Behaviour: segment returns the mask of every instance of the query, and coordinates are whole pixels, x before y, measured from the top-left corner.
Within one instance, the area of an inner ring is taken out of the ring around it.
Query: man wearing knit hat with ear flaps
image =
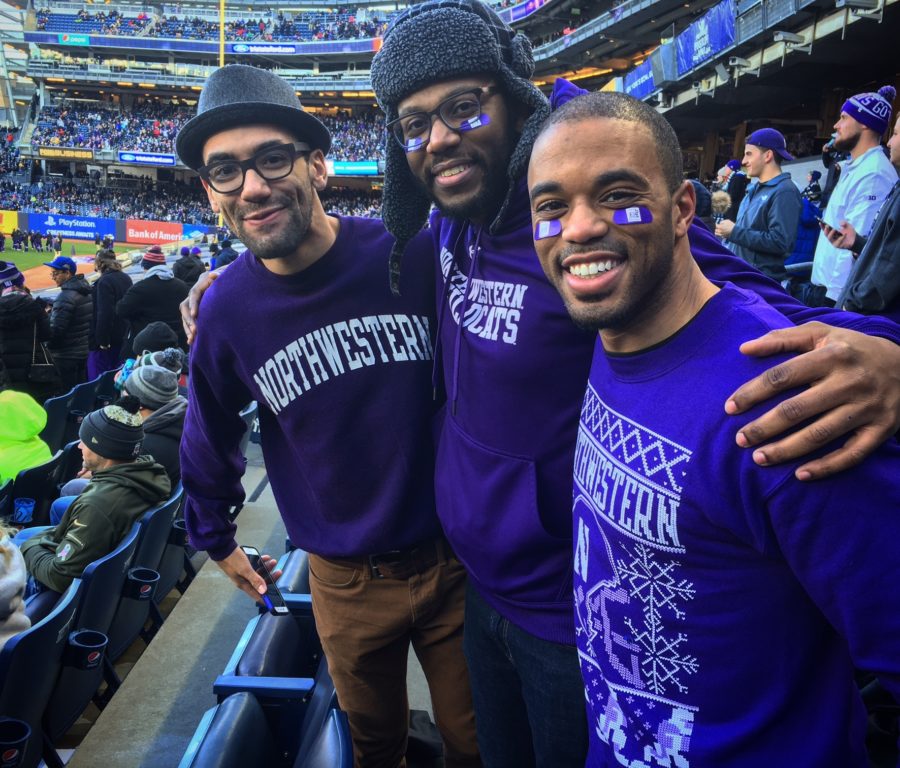
[[[897,178],[897,173],[885,155],[881,145],[881,140],[891,121],[892,105],[897,91],[891,86],[884,86],[876,93],[863,93],[850,97],[842,106],[840,116],[834,127],[836,134],[833,143],[834,149],[850,153],[850,158],[842,163],[840,177],[830,197],[822,218],[822,224],[839,229],[845,221],[857,232],[867,236],[880,206],[891,191]],[[820,234],[816,248],[811,279],[813,287],[813,302],[834,307],[846,284],[853,266],[851,250],[835,247],[824,230]]]
[[[142,454],[143,432],[138,399],[125,397],[119,403],[92,412],[85,417],[79,429],[80,447],[85,465],[93,474],[84,492],[72,502],[59,524],[42,534],[35,535],[20,545],[31,580],[31,594],[47,588],[62,593],[88,564],[112,551],[144,512],[165,500],[170,495],[171,485],[164,468],[150,457]]]
[[[178,345],[187,350],[187,342],[180,320],[178,306],[187,295],[189,288],[184,282],[176,277],[166,262],[165,254],[159,245],[153,245],[148,248],[140,262],[145,273],[142,279],[134,284],[118,302],[116,309],[118,315],[130,322],[129,341],[126,341],[126,348],[132,344],[135,337],[150,323],[156,321],[165,322],[175,333],[178,339]]]
[[[388,119],[383,210],[385,225],[398,239],[390,263],[390,280],[397,286],[404,244],[421,229],[435,203],[430,228],[441,273],[438,344],[448,401],[438,446],[436,489],[439,515],[449,540],[469,571],[465,637],[481,753],[487,766],[583,767],[587,749],[587,725],[575,640],[572,593],[572,467],[579,415],[596,336],[576,328],[543,273],[533,248],[534,237],[554,237],[552,227],[532,232],[524,176],[533,140],[551,106],[529,80],[533,72],[530,42],[475,0],[431,0],[412,6],[394,18],[372,63],[373,90]],[[783,364],[792,387],[829,376],[857,381],[858,367],[877,369],[880,388],[896,402],[885,355],[900,366],[900,351],[891,342],[824,327],[789,335],[788,348],[806,353],[813,338],[825,347],[848,339],[865,353],[836,372],[830,352],[814,353]],[[706,275],[754,290],[781,311],[800,322],[813,317],[773,283],[726,252],[712,234],[692,225],[688,233],[693,254]],[[754,454],[759,463],[786,461],[817,446],[807,429],[793,443]],[[741,446],[767,440],[792,425],[769,413],[753,432],[739,434]],[[779,390],[758,378],[729,405],[731,414],[743,410]],[[867,451],[890,435],[900,420],[893,405],[867,414],[878,425]],[[809,389],[807,417],[835,405],[826,385]],[[557,79],[551,103],[558,104],[577,96],[581,89]],[[872,322],[869,329],[900,341],[895,325]],[[834,324],[865,325],[832,312],[818,316]],[[821,475],[838,467],[834,456],[811,467]],[[758,343],[762,354],[784,350]]]
[[[246,429],[239,412],[252,400],[258,401],[263,454],[273,493],[292,544],[309,551],[312,604],[318,631],[342,710],[347,711],[357,768],[394,768],[405,761],[408,734],[407,659],[411,645],[425,673],[448,768],[480,766],[462,639],[466,573],[444,540],[434,509],[432,424],[435,408],[431,387],[434,327],[434,275],[426,233],[416,237],[399,296],[393,295],[384,276],[392,239],[378,220],[327,215],[318,196],[327,183],[326,155],[332,140],[325,126],[301,107],[292,84],[269,71],[231,64],[213,72],[200,95],[196,115],[180,130],[175,144],[181,161],[198,171],[211,204],[247,248],[220,274],[203,302],[204,319],[191,346],[189,406],[182,440],[181,467],[186,496],[185,517],[192,545],[207,551],[237,587],[258,600],[265,585],[237,544],[229,507],[243,500],[241,438]]]

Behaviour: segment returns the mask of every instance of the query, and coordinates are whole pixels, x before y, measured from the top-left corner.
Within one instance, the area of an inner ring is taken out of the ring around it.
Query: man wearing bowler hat
[[[377,220],[326,215],[318,196],[328,181],[325,158],[332,140],[326,128],[302,108],[290,83],[263,69],[231,64],[212,74],[199,97],[197,115],[182,128],[175,143],[181,160],[199,173],[213,209],[249,249],[229,265],[204,296],[203,319],[192,345],[189,404],[182,441],[182,479],[187,495],[185,517],[193,546],[206,550],[237,586],[257,600],[266,587],[235,540],[228,509],[242,501],[240,439],[245,427],[239,413],[251,399],[259,403],[263,454],[272,489],[292,543],[310,552],[310,582],[317,627],[342,709],[348,713],[357,766],[404,766],[408,720],[405,667],[411,643],[425,671],[448,766],[480,766],[461,636],[466,575],[442,534],[434,509],[431,424],[435,409],[431,386],[434,329],[433,270],[426,236],[413,239],[399,297],[392,294],[384,273],[393,240]]]

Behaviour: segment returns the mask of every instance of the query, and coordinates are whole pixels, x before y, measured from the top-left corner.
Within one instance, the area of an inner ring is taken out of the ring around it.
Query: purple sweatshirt
[[[235,526],[228,518],[229,508],[244,499],[241,480],[245,465],[238,445],[245,428],[238,412],[252,400],[258,401],[263,455],[274,495],[292,543],[322,556],[347,557],[406,548],[440,533],[433,502],[432,387],[434,316],[432,259],[427,234],[413,240],[405,260],[401,297],[392,296],[385,271],[393,239],[378,220],[341,218],[339,234],[331,250],[306,270],[288,277],[271,274],[249,251],[241,255],[206,293],[190,366],[190,397],[181,447],[182,480],[188,496],[185,515],[192,545],[221,560],[235,548]]]
[[[734,426],[720,405],[738,385],[765,370],[770,362],[741,356],[738,343],[789,323],[755,295],[726,284],[687,326],[663,343],[633,355],[607,356],[598,341],[581,414],[574,464],[575,582],[577,641],[586,688],[590,742],[588,766],[802,766],[864,768],[866,716],[854,679],[854,668],[874,672],[895,697],[900,695],[900,596],[895,579],[900,555],[900,485],[897,481],[900,449],[893,439],[859,467],[826,480],[804,485],[792,477],[797,464],[761,469],[734,443]]]
[[[571,477],[580,406],[592,358],[595,336],[574,327],[557,292],[547,281],[534,250],[527,192],[523,179],[517,189],[501,231],[495,234],[434,213],[431,223],[443,286],[439,286],[439,359],[448,400],[439,441],[435,484],[438,515],[455,552],[468,569],[473,586],[498,612],[522,628],[543,639],[573,645],[571,578]],[[900,328],[889,321],[830,309],[811,309],[790,297],[775,283],[725,249],[709,230],[694,224],[689,234],[693,254],[708,278],[735,283],[757,293],[796,324],[814,320],[880,335],[900,343]],[[750,418],[729,419],[733,433]]]

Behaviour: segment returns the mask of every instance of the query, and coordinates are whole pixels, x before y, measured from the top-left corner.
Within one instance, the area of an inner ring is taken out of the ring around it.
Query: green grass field
[[[54,254],[46,252],[36,252],[32,250],[26,253],[11,250],[11,240],[7,237],[5,250],[0,255],[0,259],[14,262],[19,270],[23,271],[52,260]],[[64,256],[72,256],[72,248],[74,247],[76,256],[92,256],[96,253],[97,247],[92,240],[64,240],[62,252]],[[128,251],[141,249],[143,247],[136,245],[124,245],[116,244],[115,248],[116,254],[122,254]]]

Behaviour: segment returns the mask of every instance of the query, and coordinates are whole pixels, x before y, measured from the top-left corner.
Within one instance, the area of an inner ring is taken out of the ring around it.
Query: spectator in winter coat
[[[21,552],[12,542],[10,536],[15,531],[0,523],[0,650],[7,641],[30,627],[30,619],[25,615],[24,596],[27,572]]]
[[[124,384],[124,392],[137,398],[140,402],[145,437],[142,452],[151,456],[165,468],[173,488],[179,483],[181,477],[179,451],[187,405],[186,399],[178,393],[178,375],[173,371],[155,364],[143,364],[132,372]]]
[[[0,375],[5,374],[5,383],[0,380],[0,387],[5,387],[29,393],[41,403],[60,389],[60,382],[34,383],[28,380],[28,373],[34,354],[43,361],[38,345],[50,338],[50,322],[43,303],[34,299],[24,284],[24,277],[13,263],[0,262],[0,364]]]
[[[93,315],[92,290],[83,275],[77,274],[75,262],[71,258],[60,256],[45,265],[51,268],[51,276],[61,290],[53,305],[50,317],[51,340],[49,345],[61,377],[64,388],[69,389],[86,380],[90,328]]]
[[[744,163],[748,176],[755,179],[741,202],[736,223],[726,218],[716,226],[715,235],[728,239],[729,247],[739,256],[773,279],[780,282],[788,277],[783,263],[795,245],[802,206],[801,197],[789,174],[781,172],[781,161],[794,159],[787,151],[784,136],[775,129],[765,128],[754,132],[747,140]]]
[[[80,443],[85,467],[92,472],[91,480],[84,492],[74,500],[57,526],[22,543],[21,548],[30,575],[29,590],[33,594],[48,588],[62,593],[88,564],[112,551],[144,512],[166,499],[170,492],[170,484],[163,467],[142,453],[143,431],[135,398],[123,398],[119,403],[90,413],[84,419],[79,430]]]
[[[186,284],[175,276],[165,262],[165,257],[159,245],[149,247],[145,253],[141,264],[146,273],[144,279],[134,285],[117,304],[117,312],[119,316],[128,320],[131,326],[130,335],[132,340],[151,322],[159,320],[166,323],[177,335],[179,346],[186,350],[186,339],[180,317],[179,304],[187,295],[189,290]]]
[[[200,256],[201,250],[197,247],[189,248],[186,246],[181,248],[181,257],[173,264],[173,273],[175,277],[181,280],[189,287],[194,285],[202,274],[206,271],[206,267]]]
[[[819,181],[821,178],[821,172],[817,170],[813,170],[808,173],[807,178],[808,184],[801,193],[801,196],[813,203],[819,204],[822,198],[822,190]]]
[[[238,253],[233,249],[231,240],[226,238],[227,239],[222,240],[221,249],[218,253],[216,260],[216,268],[228,265],[237,258]]]
[[[47,422],[47,412],[29,394],[12,390],[0,391],[0,484],[16,477],[19,472],[49,461],[52,455],[47,445],[39,436]]]
[[[95,268],[101,275],[94,285],[94,300],[90,339],[90,352],[88,358],[88,380],[92,380],[104,372],[118,367],[123,359],[123,344],[127,329],[127,322],[117,315],[116,306],[133,284],[131,277],[124,273],[114,251],[102,248],[95,257]]]

